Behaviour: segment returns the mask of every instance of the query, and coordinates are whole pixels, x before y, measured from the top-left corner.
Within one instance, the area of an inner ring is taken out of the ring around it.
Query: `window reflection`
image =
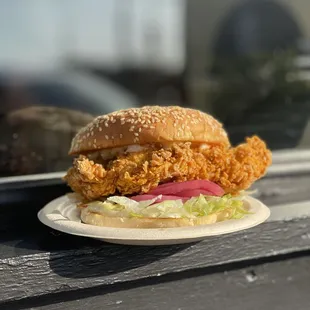
[[[247,0],[239,1],[158,0],[155,5],[153,0],[31,0],[27,1],[3,0],[0,4],[0,117],[0,175],[4,176],[50,172],[65,170],[72,160],[66,155],[73,135],[95,116],[123,108],[145,105],[179,105],[197,108],[213,114],[222,121],[230,134],[233,143],[240,143],[245,136],[256,133],[266,140],[273,150],[310,147],[309,51],[310,23],[307,14],[310,8],[310,3],[300,0],[292,2]]]

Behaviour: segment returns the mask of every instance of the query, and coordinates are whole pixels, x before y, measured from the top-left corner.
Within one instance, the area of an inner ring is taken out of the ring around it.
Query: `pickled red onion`
[[[211,192],[201,189],[197,189],[193,190],[185,190],[181,192],[178,193],[178,196],[183,197],[189,197],[189,198],[193,197],[197,197],[202,194],[202,195],[211,196],[216,196],[211,193]]]
[[[218,196],[222,196],[225,192],[221,187],[214,183],[210,181],[204,180],[192,180],[194,181],[175,182],[171,182],[160,185],[148,192],[148,195],[174,195],[182,197],[181,193],[185,191],[187,193],[186,198],[190,190],[195,190],[195,194],[197,190],[201,190],[201,194],[204,191],[208,192],[208,195]],[[197,196],[196,194],[191,196]]]

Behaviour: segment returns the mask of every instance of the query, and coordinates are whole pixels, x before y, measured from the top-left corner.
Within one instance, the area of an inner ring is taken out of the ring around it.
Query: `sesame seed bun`
[[[171,228],[193,226],[211,224],[229,219],[232,214],[230,209],[225,210],[205,216],[194,218],[136,218],[114,217],[105,216],[101,214],[95,213],[91,211],[87,208],[82,208],[81,213],[81,219],[83,223],[98,226],[110,227],[125,228]]]
[[[188,142],[214,144],[230,145],[227,135],[221,124],[211,116],[205,113],[192,109],[173,106],[166,107],[152,106],[147,106],[140,108],[132,108],[115,112],[95,118],[92,122],[85,127],[81,129],[72,141],[70,152],[68,153],[72,155],[90,152],[102,149],[106,149],[136,144],[140,145],[154,143]]]

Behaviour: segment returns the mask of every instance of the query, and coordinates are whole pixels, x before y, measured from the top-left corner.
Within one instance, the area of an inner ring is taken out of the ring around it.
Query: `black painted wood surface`
[[[108,245],[100,242],[92,242],[92,246],[85,246],[80,249],[51,252],[5,258],[0,260],[1,282],[0,286],[1,300],[6,301],[47,294],[96,287],[100,286],[139,280],[152,277],[159,277],[164,275],[235,262],[264,258],[292,252],[310,250],[310,219],[305,219],[284,223],[267,223],[255,228],[246,231],[220,237],[210,238],[197,244],[160,247],[132,247]],[[61,236],[58,241],[63,242]]]
[[[187,245],[156,247],[136,247],[112,245],[93,240],[68,235],[56,232],[39,223],[36,216],[37,211],[48,201],[64,193],[68,190],[62,183],[50,185],[46,184],[42,185],[38,184],[36,188],[1,190],[0,195],[1,204],[0,215],[0,229],[1,233],[0,256],[0,309],[6,307],[10,309],[24,305],[38,305],[57,303],[56,309],[63,307],[62,301],[71,300],[68,307],[86,307],[87,301],[96,304],[97,300],[108,308],[108,299],[98,299],[95,294],[115,294],[105,296],[123,296],[124,301],[131,293],[125,294],[132,286],[144,287],[149,281],[158,285],[156,296],[165,298],[169,285],[164,283],[166,277],[174,277],[175,286],[170,286],[177,291],[176,298],[183,294],[179,283],[186,272],[186,278],[205,270],[224,281],[225,273],[218,266],[231,266],[237,263],[248,264],[265,260],[281,260],[282,255],[293,255],[310,250],[310,218],[298,218],[287,221],[268,222],[252,229],[224,236],[209,238],[202,242]],[[310,173],[305,171],[301,173],[280,176],[272,175],[255,184],[258,190],[257,196],[272,208],[276,205],[310,200]],[[134,309],[162,309],[144,307],[136,301]],[[131,309],[112,302],[111,307],[117,309]],[[190,303],[183,302],[183,309],[191,308],[197,309]],[[82,296],[86,303],[74,303],[78,296]],[[187,282],[187,290],[195,283]],[[201,299],[197,288],[194,293]],[[165,304],[160,304],[165,309]],[[232,302],[235,297],[231,296]]]
[[[294,309],[303,310],[308,310],[310,306],[309,292],[310,288],[310,255],[305,257],[293,258],[262,264],[249,266],[232,270],[226,269],[213,273],[203,270],[200,275],[195,274],[194,278],[187,274],[186,278],[174,279],[168,278],[161,283],[150,283],[146,285],[116,292],[107,292],[103,289],[97,291],[95,296],[83,298],[78,297],[74,300],[41,306],[40,309],[46,310],[75,309],[109,309],[125,310],[129,309],[142,310],[183,310],[187,309],[202,310],[242,310],[290,310]]]

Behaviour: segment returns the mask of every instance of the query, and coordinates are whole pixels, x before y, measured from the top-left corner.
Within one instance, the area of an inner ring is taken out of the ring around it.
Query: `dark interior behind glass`
[[[64,171],[72,163],[67,153],[72,138],[79,129],[90,121],[94,116],[125,108],[146,105],[178,105],[200,109],[215,116],[222,122],[229,133],[233,145],[242,142],[246,136],[256,134],[264,138],[273,151],[288,149],[308,149],[310,145],[310,21],[307,15],[310,9],[310,2],[300,0],[292,1],[236,0],[232,1],[166,0],[157,1],[155,6],[152,0],[101,0],[27,1],[5,0],[0,3],[0,105],[0,176],[5,177]]]

